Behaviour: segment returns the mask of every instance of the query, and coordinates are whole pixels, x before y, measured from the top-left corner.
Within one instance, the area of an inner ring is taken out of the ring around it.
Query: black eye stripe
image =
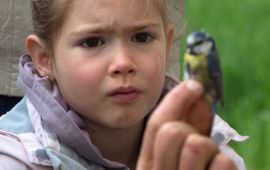
[[[199,41],[195,43],[194,42],[194,46],[199,45],[203,43],[203,41]]]

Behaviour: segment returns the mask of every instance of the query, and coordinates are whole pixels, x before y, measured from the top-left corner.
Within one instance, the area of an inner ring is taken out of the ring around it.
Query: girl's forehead
[[[130,16],[130,15],[139,17],[143,16],[145,17],[150,14],[154,11],[159,11],[158,9],[160,8],[158,4],[159,0],[77,0],[73,0],[73,2],[71,5],[71,11],[73,8],[73,12],[81,13],[82,12],[88,12],[89,15],[95,16],[99,16],[106,15],[109,17],[110,15],[107,14],[115,14],[119,13],[123,14],[124,13],[126,15],[121,15],[118,17],[125,17]]]
[[[74,0],[70,7],[66,17],[66,21],[71,23],[75,26],[84,23],[90,24],[91,23],[95,24],[104,23],[108,25],[119,26],[118,24],[132,24],[132,22],[162,22],[162,16],[157,4],[156,4],[158,0],[78,0]]]
[[[161,5],[162,0],[70,0],[74,3],[81,4],[89,4],[94,8],[96,8],[98,6],[102,6],[104,7],[113,5],[111,4],[120,5],[124,5],[129,4],[130,8],[132,8],[136,6],[137,5],[144,5],[142,6],[147,7],[149,5],[157,4]]]

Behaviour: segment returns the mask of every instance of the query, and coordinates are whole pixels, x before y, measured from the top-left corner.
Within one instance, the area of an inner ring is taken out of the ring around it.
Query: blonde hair
[[[31,0],[32,13],[33,27],[33,32],[47,44],[48,46],[52,46],[53,42],[53,37],[56,36],[56,35],[60,28],[63,22],[64,18],[72,0]]]
[[[53,41],[61,27],[63,23],[65,15],[69,8],[71,3],[74,1],[72,0],[31,0],[32,13],[33,25],[33,32],[40,38],[41,38],[48,47],[52,48],[53,44]],[[158,1],[158,8],[159,6],[164,22],[165,27],[168,23],[168,18],[166,14],[165,9],[166,9],[164,0],[155,0]],[[147,5],[149,9],[152,4],[153,0],[147,0]],[[136,3],[136,0],[134,0],[134,3]]]

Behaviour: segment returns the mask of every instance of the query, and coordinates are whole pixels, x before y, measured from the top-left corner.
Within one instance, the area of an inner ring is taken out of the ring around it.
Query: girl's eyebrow
[[[70,33],[70,36],[78,36],[90,34],[96,34],[100,33],[107,32],[109,33],[114,31],[114,26],[109,25],[107,26],[103,24],[96,24],[98,25],[94,25],[82,27]],[[123,28],[124,31],[137,31],[147,29],[161,29],[162,27],[162,25],[157,23],[143,23],[141,24],[136,24],[128,26]]]
[[[136,23],[138,24],[135,23],[129,27],[126,28],[131,29],[135,29],[133,28],[137,29],[140,29],[152,27],[161,27],[162,25],[158,22],[143,22],[141,23]]]
[[[127,29],[128,30],[142,30],[146,29],[153,28],[157,29],[162,28],[162,25],[155,23],[148,23],[150,24],[138,25],[134,25],[134,26]]]

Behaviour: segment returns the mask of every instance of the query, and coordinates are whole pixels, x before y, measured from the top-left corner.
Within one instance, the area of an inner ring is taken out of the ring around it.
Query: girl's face
[[[52,65],[53,74],[59,86],[62,95],[70,106],[87,120],[97,123],[97,124],[111,128],[124,128],[133,126],[142,121],[155,105],[161,94],[164,83],[166,60],[168,53],[168,43],[173,33],[172,29],[168,31],[165,30],[161,14],[156,5],[151,4],[148,6],[146,0],[83,0],[77,1],[74,0],[65,19],[62,27],[55,41]]]

